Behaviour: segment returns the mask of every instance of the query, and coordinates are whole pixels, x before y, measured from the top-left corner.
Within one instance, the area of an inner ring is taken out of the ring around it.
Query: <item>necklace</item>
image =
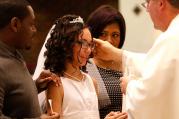
[[[82,78],[79,79],[79,78],[73,76],[66,72],[63,73],[72,79],[80,82],[81,81],[83,81],[85,77],[84,74],[80,73],[82,74]]]

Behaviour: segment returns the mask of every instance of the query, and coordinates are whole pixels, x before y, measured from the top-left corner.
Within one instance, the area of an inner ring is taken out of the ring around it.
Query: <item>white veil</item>
[[[54,24],[49,31],[47,35],[44,43],[41,49],[40,53],[38,57],[37,64],[33,77],[34,80],[36,80],[39,76],[41,72],[42,72],[44,68],[44,64],[45,60],[44,53],[46,50],[46,49],[45,45],[50,36],[50,34],[54,28],[55,26]],[[39,101],[40,106],[42,106],[42,105],[45,100],[45,91],[42,92],[38,95]]]

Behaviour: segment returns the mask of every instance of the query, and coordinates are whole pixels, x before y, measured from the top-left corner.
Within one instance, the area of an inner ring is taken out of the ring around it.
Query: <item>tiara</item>
[[[71,21],[68,22],[70,23],[82,23],[83,24],[84,23],[83,19],[79,16],[79,17],[74,19]]]

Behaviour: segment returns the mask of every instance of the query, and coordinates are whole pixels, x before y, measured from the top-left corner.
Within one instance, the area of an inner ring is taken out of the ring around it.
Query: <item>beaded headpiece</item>
[[[76,18],[69,22],[70,23],[82,23],[83,24],[84,23],[83,19],[79,16],[80,17]]]

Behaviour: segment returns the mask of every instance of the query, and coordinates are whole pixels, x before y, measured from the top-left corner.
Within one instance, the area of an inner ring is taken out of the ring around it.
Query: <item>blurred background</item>
[[[154,30],[153,25],[145,9],[140,5],[145,0],[29,0],[35,12],[36,18],[37,33],[35,38],[33,41],[33,45],[31,50],[27,51],[22,51],[23,54],[27,63],[27,67],[32,75],[36,66],[37,58],[46,36],[48,32],[48,31],[55,20],[57,18],[62,16],[66,14],[74,14],[79,15],[84,18],[85,22],[87,18],[90,13],[94,10],[101,5],[106,4],[112,5],[113,7],[117,9],[123,14],[126,21],[126,38],[124,46],[124,49],[139,52],[145,52],[149,50],[155,39],[160,33],[159,31]]]

